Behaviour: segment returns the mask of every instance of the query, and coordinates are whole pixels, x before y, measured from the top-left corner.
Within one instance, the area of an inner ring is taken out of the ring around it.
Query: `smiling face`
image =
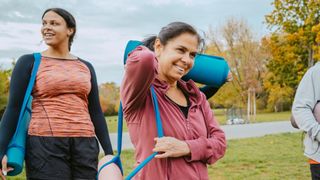
[[[64,19],[59,15],[53,11],[48,11],[43,17],[42,22],[42,26],[41,31],[43,38],[44,41],[47,45],[52,47],[65,46],[68,48],[69,37],[72,35],[74,31],[73,28],[68,28],[66,23]]]
[[[154,44],[156,56],[159,62],[158,71],[159,69],[159,75],[160,79],[164,80],[169,83],[174,83],[180,79],[186,74],[188,73],[193,66],[195,56],[197,52],[198,46],[198,37],[190,33],[184,33],[168,41],[166,45],[162,44],[158,38]]]

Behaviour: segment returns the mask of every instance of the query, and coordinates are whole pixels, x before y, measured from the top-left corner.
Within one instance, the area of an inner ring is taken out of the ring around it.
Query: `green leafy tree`
[[[11,74],[11,70],[6,70],[0,69],[0,118],[1,118],[7,104],[8,95],[9,91],[9,78]]]
[[[288,34],[301,36],[300,39],[304,41],[304,45],[299,47],[308,51],[308,59],[304,59],[308,61],[308,66],[310,67],[314,64],[314,60],[319,60],[319,55],[314,56],[314,51],[318,49],[319,44],[316,40],[317,34],[315,27],[319,26],[320,16],[320,0],[275,0],[273,3],[274,9],[271,13],[265,16],[266,21],[270,28],[275,27],[278,32],[288,33]]]
[[[271,36],[265,38],[266,46],[270,50],[271,56],[268,60],[267,65],[268,71],[264,79],[264,87],[268,96],[268,109],[276,111],[284,109],[285,110],[289,110],[293,99],[296,88],[307,69],[320,59],[319,45],[320,41],[320,36],[319,32],[320,28],[319,24],[320,12],[320,0],[274,0],[273,4],[274,8],[272,12],[264,17],[270,29],[275,28]]]
[[[265,45],[270,51],[272,55],[268,61],[267,66],[268,70],[264,79],[264,84],[263,84],[268,96],[268,109],[274,111],[289,110],[294,96],[294,91],[299,83],[304,74],[307,69],[308,62],[304,60],[308,57],[308,53],[306,49],[300,48],[306,42],[300,39],[304,37],[296,34],[274,34],[269,38],[265,38]]]

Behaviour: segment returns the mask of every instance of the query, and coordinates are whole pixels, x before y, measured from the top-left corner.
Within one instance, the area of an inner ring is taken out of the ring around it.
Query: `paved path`
[[[273,134],[289,132],[299,132],[299,130],[293,128],[288,120],[284,121],[271,122],[257,123],[248,124],[236,125],[225,125],[220,127],[224,130],[226,134],[226,138],[229,139],[237,139],[253,137],[258,137],[263,136],[269,134]],[[133,149],[133,145],[131,143],[128,133],[123,133],[123,137],[122,148],[125,149]],[[117,144],[117,134],[115,133],[111,133],[110,136],[113,148],[116,150]]]

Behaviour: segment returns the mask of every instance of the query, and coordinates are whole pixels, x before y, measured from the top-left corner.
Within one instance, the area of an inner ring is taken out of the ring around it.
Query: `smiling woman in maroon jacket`
[[[208,179],[207,164],[211,164],[223,157],[226,149],[226,145],[225,134],[220,128],[204,95],[195,84],[192,80],[185,82],[181,79],[193,66],[195,56],[201,43],[200,37],[194,28],[188,24],[181,22],[174,22],[162,28],[158,36],[154,36],[149,38],[144,41],[144,46],[140,46],[130,53],[126,64],[125,75],[121,87],[121,98],[123,105],[124,115],[127,122],[131,140],[135,147],[135,154],[136,166],[140,163],[153,152],[159,152],[155,159],[145,166],[135,178],[138,179],[144,179],[163,180],[168,179],[203,180]],[[158,98],[160,111],[165,137],[156,139],[157,133],[150,89],[150,85],[153,85]]]

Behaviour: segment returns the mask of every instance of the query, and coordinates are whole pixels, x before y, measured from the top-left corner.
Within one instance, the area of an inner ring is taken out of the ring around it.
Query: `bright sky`
[[[41,39],[40,31],[41,25],[41,16],[45,9],[52,7],[58,7],[66,9],[75,16],[77,23],[77,33],[72,48],[73,54],[92,63],[96,71],[99,84],[112,81],[120,84],[123,74],[123,54],[125,46],[128,40],[133,39],[140,40],[151,34],[157,34],[162,27],[173,21],[183,21],[191,24],[201,31],[207,32],[210,26],[214,29],[223,26],[225,21],[229,18],[239,18],[246,21],[255,34],[256,38],[260,38],[264,35],[268,33],[264,20],[264,16],[272,11],[271,0],[139,0],[92,0],[88,1],[82,0],[0,0],[0,66],[3,68],[9,68],[13,58],[17,59],[24,54],[41,51],[45,49],[45,45],[40,43]]]

